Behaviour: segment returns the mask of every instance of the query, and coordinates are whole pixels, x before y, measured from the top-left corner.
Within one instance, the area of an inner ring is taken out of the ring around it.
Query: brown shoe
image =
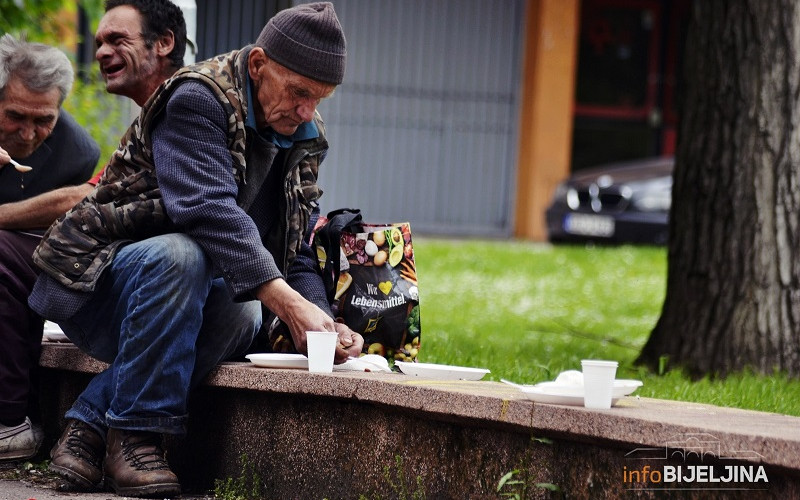
[[[102,464],[105,446],[102,436],[86,423],[78,420],[70,420],[62,435],[50,452],[51,460],[49,469],[81,489],[90,490],[99,488],[103,479]]]
[[[120,496],[146,497],[151,496],[174,496],[180,494],[181,489],[177,476],[171,471],[165,458],[165,454],[161,446],[161,434],[139,431],[129,431],[111,428],[107,436],[107,446],[104,466],[107,484]]]

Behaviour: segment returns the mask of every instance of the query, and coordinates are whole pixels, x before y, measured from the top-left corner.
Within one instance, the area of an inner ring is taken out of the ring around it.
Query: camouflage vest
[[[249,46],[182,69],[161,85],[146,103],[121,140],[95,190],[51,226],[33,255],[34,262],[44,271],[69,289],[84,292],[92,292],[103,270],[107,267],[122,244],[181,230],[168,218],[156,177],[152,153],[151,132],[175,88],[188,79],[199,81],[212,90],[228,117],[227,146],[232,156],[239,192],[236,203],[245,211],[266,209],[251,205],[266,178],[277,150],[271,143],[259,139],[254,130],[244,127],[247,114],[246,75]],[[320,159],[327,149],[322,120],[317,114],[314,118],[320,133],[318,138],[296,143],[286,154],[284,185],[286,198],[279,216],[280,227],[266,233],[260,228],[263,243],[272,254],[284,275],[300,247],[310,214],[322,192],[316,184]]]

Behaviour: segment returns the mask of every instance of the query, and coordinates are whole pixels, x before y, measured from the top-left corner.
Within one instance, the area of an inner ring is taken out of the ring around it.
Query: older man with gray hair
[[[328,149],[324,125],[315,108],[343,81],[346,57],[345,36],[332,4],[320,2],[284,9],[267,22],[255,44],[181,69],[152,95],[122,140],[95,191],[52,226],[33,258],[43,271],[28,301],[32,308],[57,323],[82,350],[110,364],[108,369],[95,376],[66,415],[70,419],[53,456],[80,447],[81,457],[69,465],[86,476],[100,477],[121,496],[166,496],[180,494],[179,480],[169,468],[161,443],[162,435],[186,433],[189,392],[222,360],[245,353],[262,324],[262,314],[273,314],[286,324],[297,351],[306,353],[306,332],[322,330],[338,333],[337,363],[360,353],[364,338],[333,318],[309,237],[319,213],[318,173]]]
[[[29,213],[5,210],[23,201],[58,188],[81,185],[90,178],[99,158],[100,150],[90,137],[61,106],[71,89],[73,81],[73,67],[64,52],[46,45],[21,41],[5,34],[0,40],[0,229],[0,347],[0,460],[29,458],[35,454],[41,442],[41,433],[31,419],[38,420],[37,404],[32,376],[38,363],[43,329],[43,320],[27,307],[27,297],[37,275],[31,256],[49,222],[40,225]],[[10,165],[12,159],[25,166]]]

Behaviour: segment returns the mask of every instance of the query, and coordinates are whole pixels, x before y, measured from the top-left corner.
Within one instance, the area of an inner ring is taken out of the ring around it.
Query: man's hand
[[[336,322],[316,305],[308,301],[292,288],[282,279],[274,279],[260,286],[256,291],[256,296],[267,308],[278,316],[289,328],[295,347],[300,353],[307,354],[307,346],[306,331],[328,331],[337,333],[338,339],[334,363],[339,364],[344,362],[350,357],[357,357],[361,352],[364,342],[363,337],[349,328],[345,324]]]
[[[358,357],[362,350],[364,342],[363,336],[353,331],[343,323],[336,322],[335,327],[338,334],[338,340],[335,354],[334,363],[339,364],[344,362],[350,357]]]
[[[306,331],[323,331],[338,332],[337,325],[331,317],[314,304],[305,299],[282,279],[274,279],[260,286],[256,291],[256,296],[267,308],[278,316],[289,328],[295,347],[300,353],[307,354]],[[341,342],[342,333],[339,337]]]

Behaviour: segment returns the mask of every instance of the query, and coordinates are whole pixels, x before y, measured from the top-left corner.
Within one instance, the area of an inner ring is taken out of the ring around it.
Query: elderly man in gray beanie
[[[185,433],[189,392],[218,362],[245,353],[262,325],[262,315],[274,316],[285,325],[298,352],[306,352],[306,331],[338,332],[337,363],[359,354],[364,344],[361,336],[334,320],[308,239],[319,213],[318,172],[328,148],[324,125],[315,107],[343,81],[346,54],[344,34],[331,3],[312,3],[281,11],[268,22],[255,44],[179,70],[153,94],[121,141],[95,191],[53,225],[33,256],[43,272],[28,302],[34,310],[58,323],[75,344],[110,367],[95,377],[67,413],[68,424],[52,456],[69,455],[74,477],[95,478],[78,483],[92,487],[102,475],[119,496],[167,496],[180,494],[180,483],[165,461],[161,435]]]

